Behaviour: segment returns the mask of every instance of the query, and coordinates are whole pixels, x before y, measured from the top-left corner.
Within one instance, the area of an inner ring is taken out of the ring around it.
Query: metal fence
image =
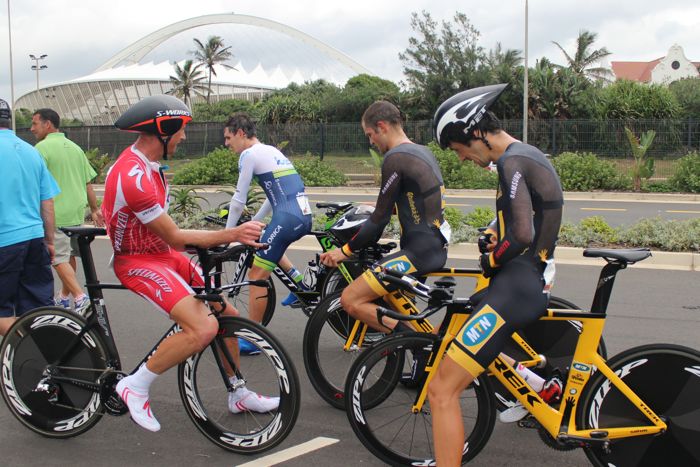
[[[604,121],[582,120],[529,120],[528,142],[553,156],[568,151],[588,151],[607,158],[631,158],[631,152],[624,128],[629,127],[638,135],[653,128],[657,134],[649,153],[654,158],[675,159],[692,150],[700,150],[700,120],[689,119],[685,120],[637,120],[631,121],[609,120]],[[336,155],[368,155],[369,144],[359,123],[303,123],[270,125],[260,124],[258,130],[259,138],[266,143],[276,145],[287,142],[284,152],[290,155],[300,155],[308,153],[321,156]],[[135,139],[136,135],[116,130],[113,126],[65,127],[68,137],[86,150],[96,148],[105,153],[116,155]],[[179,156],[190,158],[201,156],[224,144],[222,123],[193,123],[187,126],[187,138],[178,151]],[[405,125],[406,134],[415,142],[425,144],[432,140],[431,121],[412,121]],[[506,120],[502,122],[506,131],[517,138],[522,138],[522,120]],[[35,140],[28,129],[18,129],[17,135],[33,144]]]

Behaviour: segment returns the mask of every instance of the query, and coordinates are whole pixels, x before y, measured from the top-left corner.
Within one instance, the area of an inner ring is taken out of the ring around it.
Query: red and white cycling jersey
[[[171,251],[169,245],[145,226],[168,210],[169,188],[166,180],[161,171],[159,163],[149,161],[143,153],[132,146],[123,151],[108,173],[105,184],[105,193],[102,205],[102,211],[105,221],[107,232],[111,240],[115,255],[132,255],[165,253]]]

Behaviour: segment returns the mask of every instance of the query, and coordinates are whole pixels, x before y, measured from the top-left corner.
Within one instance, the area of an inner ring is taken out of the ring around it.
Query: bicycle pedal
[[[524,418],[518,421],[517,424],[520,428],[534,429],[538,428],[539,424],[535,418],[530,415],[529,415]]]

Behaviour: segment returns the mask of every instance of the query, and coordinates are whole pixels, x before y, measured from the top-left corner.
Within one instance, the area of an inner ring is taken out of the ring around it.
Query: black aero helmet
[[[374,206],[364,205],[362,204],[349,210],[339,218],[336,221],[330,228],[331,234],[342,243],[347,243],[355,236],[362,226],[370,217],[374,210]]]
[[[190,109],[180,99],[169,95],[156,95],[145,98],[132,106],[123,113],[115,123],[116,127],[122,130],[148,133],[160,136],[172,136],[192,120]]]
[[[167,144],[171,137],[179,131],[192,120],[191,112],[184,102],[174,96],[166,95],[155,95],[143,99],[126,110],[115,123],[116,127],[122,130],[152,134],[160,138],[164,147],[164,158],[167,158]]]
[[[469,141],[474,130],[489,109],[509,84],[499,84],[475,88],[463,91],[447,99],[438,107],[433,120],[433,127],[434,137],[442,149],[448,148],[450,141]]]

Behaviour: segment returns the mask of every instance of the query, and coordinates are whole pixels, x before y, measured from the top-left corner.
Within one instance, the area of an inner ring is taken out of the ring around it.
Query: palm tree
[[[174,88],[167,92],[183,99],[186,105],[190,106],[190,101],[193,94],[203,96],[207,86],[201,82],[206,78],[201,74],[203,73],[200,69],[200,64],[193,66],[193,60],[186,60],[181,68],[178,63],[175,63],[175,76],[171,75],[169,79]]]
[[[579,32],[576,44],[576,50],[573,58],[566,52],[560,44],[554,41],[553,42],[563,53],[568,63],[568,68],[577,74],[593,80],[610,80],[612,73],[609,69],[600,66],[592,67],[592,66],[611,54],[605,47],[594,50],[589,50],[597,38],[597,33],[584,30]],[[558,65],[559,68],[565,68]]]
[[[210,102],[212,75],[217,76],[215,66],[220,65],[228,69],[235,69],[233,67],[224,63],[233,57],[230,46],[224,47],[223,40],[220,36],[210,36],[206,43],[202,43],[199,39],[195,38],[196,50],[191,52],[199,63],[203,65],[208,71],[208,80],[206,100],[208,105]]]

